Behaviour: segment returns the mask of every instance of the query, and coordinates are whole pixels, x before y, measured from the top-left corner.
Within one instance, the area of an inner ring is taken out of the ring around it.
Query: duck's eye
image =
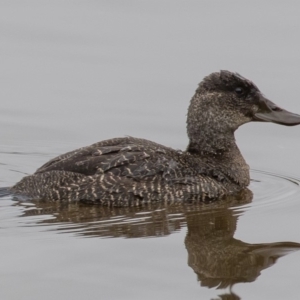
[[[236,87],[238,88],[235,88],[235,93],[239,96],[243,95],[244,93],[244,89],[240,87]]]

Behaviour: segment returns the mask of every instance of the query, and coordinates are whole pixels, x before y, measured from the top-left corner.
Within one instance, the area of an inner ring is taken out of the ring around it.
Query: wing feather
[[[118,138],[104,141],[63,154],[51,160],[39,168],[35,173],[36,174],[57,170],[58,171],[65,171],[79,173],[87,176],[109,172],[110,172],[116,175],[125,176],[137,177],[143,174],[147,176],[153,175],[162,170],[159,168],[160,162],[158,158],[163,156],[162,153],[164,153],[167,148],[158,144],[145,140],[127,137],[125,138]],[[143,171],[143,165],[149,168]]]

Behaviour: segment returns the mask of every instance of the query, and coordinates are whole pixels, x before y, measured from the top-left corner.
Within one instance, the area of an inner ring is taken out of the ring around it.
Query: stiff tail
[[[10,195],[11,195],[11,192],[9,187],[1,187],[0,190],[0,198]]]

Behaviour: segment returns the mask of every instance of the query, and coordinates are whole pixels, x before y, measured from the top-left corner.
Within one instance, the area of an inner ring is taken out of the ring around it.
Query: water
[[[211,3],[207,1],[155,1],[141,2],[103,1],[99,2],[63,1],[1,1],[0,6],[1,55],[0,124],[0,187],[10,186],[51,158],[61,153],[107,138],[128,135],[147,138],[180,150],[186,148],[185,117],[188,104],[199,81],[214,70],[227,69],[238,72],[254,81],[268,98],[290,111],[300,112],[297,89],[300,74],[299,3],[291,1],[288,5],[275,1],[241,3],[234,1]],[[250,190],[253,192],[231,202],[210,206],[193,206],[157,207],[134,209],[110,209],[73,204],[65,205],[30,201],[18,202],[7,196],[2,197],[0,203],[0,299],[38,299],[69,298],[76,299],[100,297],[104,299],[224,299],[294,299],[299,294],[300,256],[299,214],[300,210],[299,169],[299,127],[290,128],[272,124],[248,124],[239,129],[236,136],[239,147],[252,169]]]

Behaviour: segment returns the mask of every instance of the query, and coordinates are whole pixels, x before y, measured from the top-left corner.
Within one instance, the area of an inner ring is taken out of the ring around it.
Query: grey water
[[[212,72],[224,69],[235,71],[254,81],[265,95],[280,106],[296,113],[300,113],[299,89],[300,67],[299,13],[300,6],[297,1],[282,2],[278,1],[147,1],[16,1],[0,1],[0,188],[10,186],[56,155],[108,138],[129,135],[149,139],[177,149],[184,149],[187,144],[185,119],[189,101],[202,78]],[[34,201],[17,201],[8,194],[0,198],[0,299],[51,299],[55,298],[90,299],[230,299],[296,299],[299,293],[300,263],[300,171],[299,167],[300,139],[300,127],[286,127],[273,124],[253,123],[242,126],[236,133],[236,141],[252,170],[250,191],[231,201],[206,206],[196,205],[163,206],[158,204],[147,208],[124,208],[114,209],[76,204],[51,203]]]

